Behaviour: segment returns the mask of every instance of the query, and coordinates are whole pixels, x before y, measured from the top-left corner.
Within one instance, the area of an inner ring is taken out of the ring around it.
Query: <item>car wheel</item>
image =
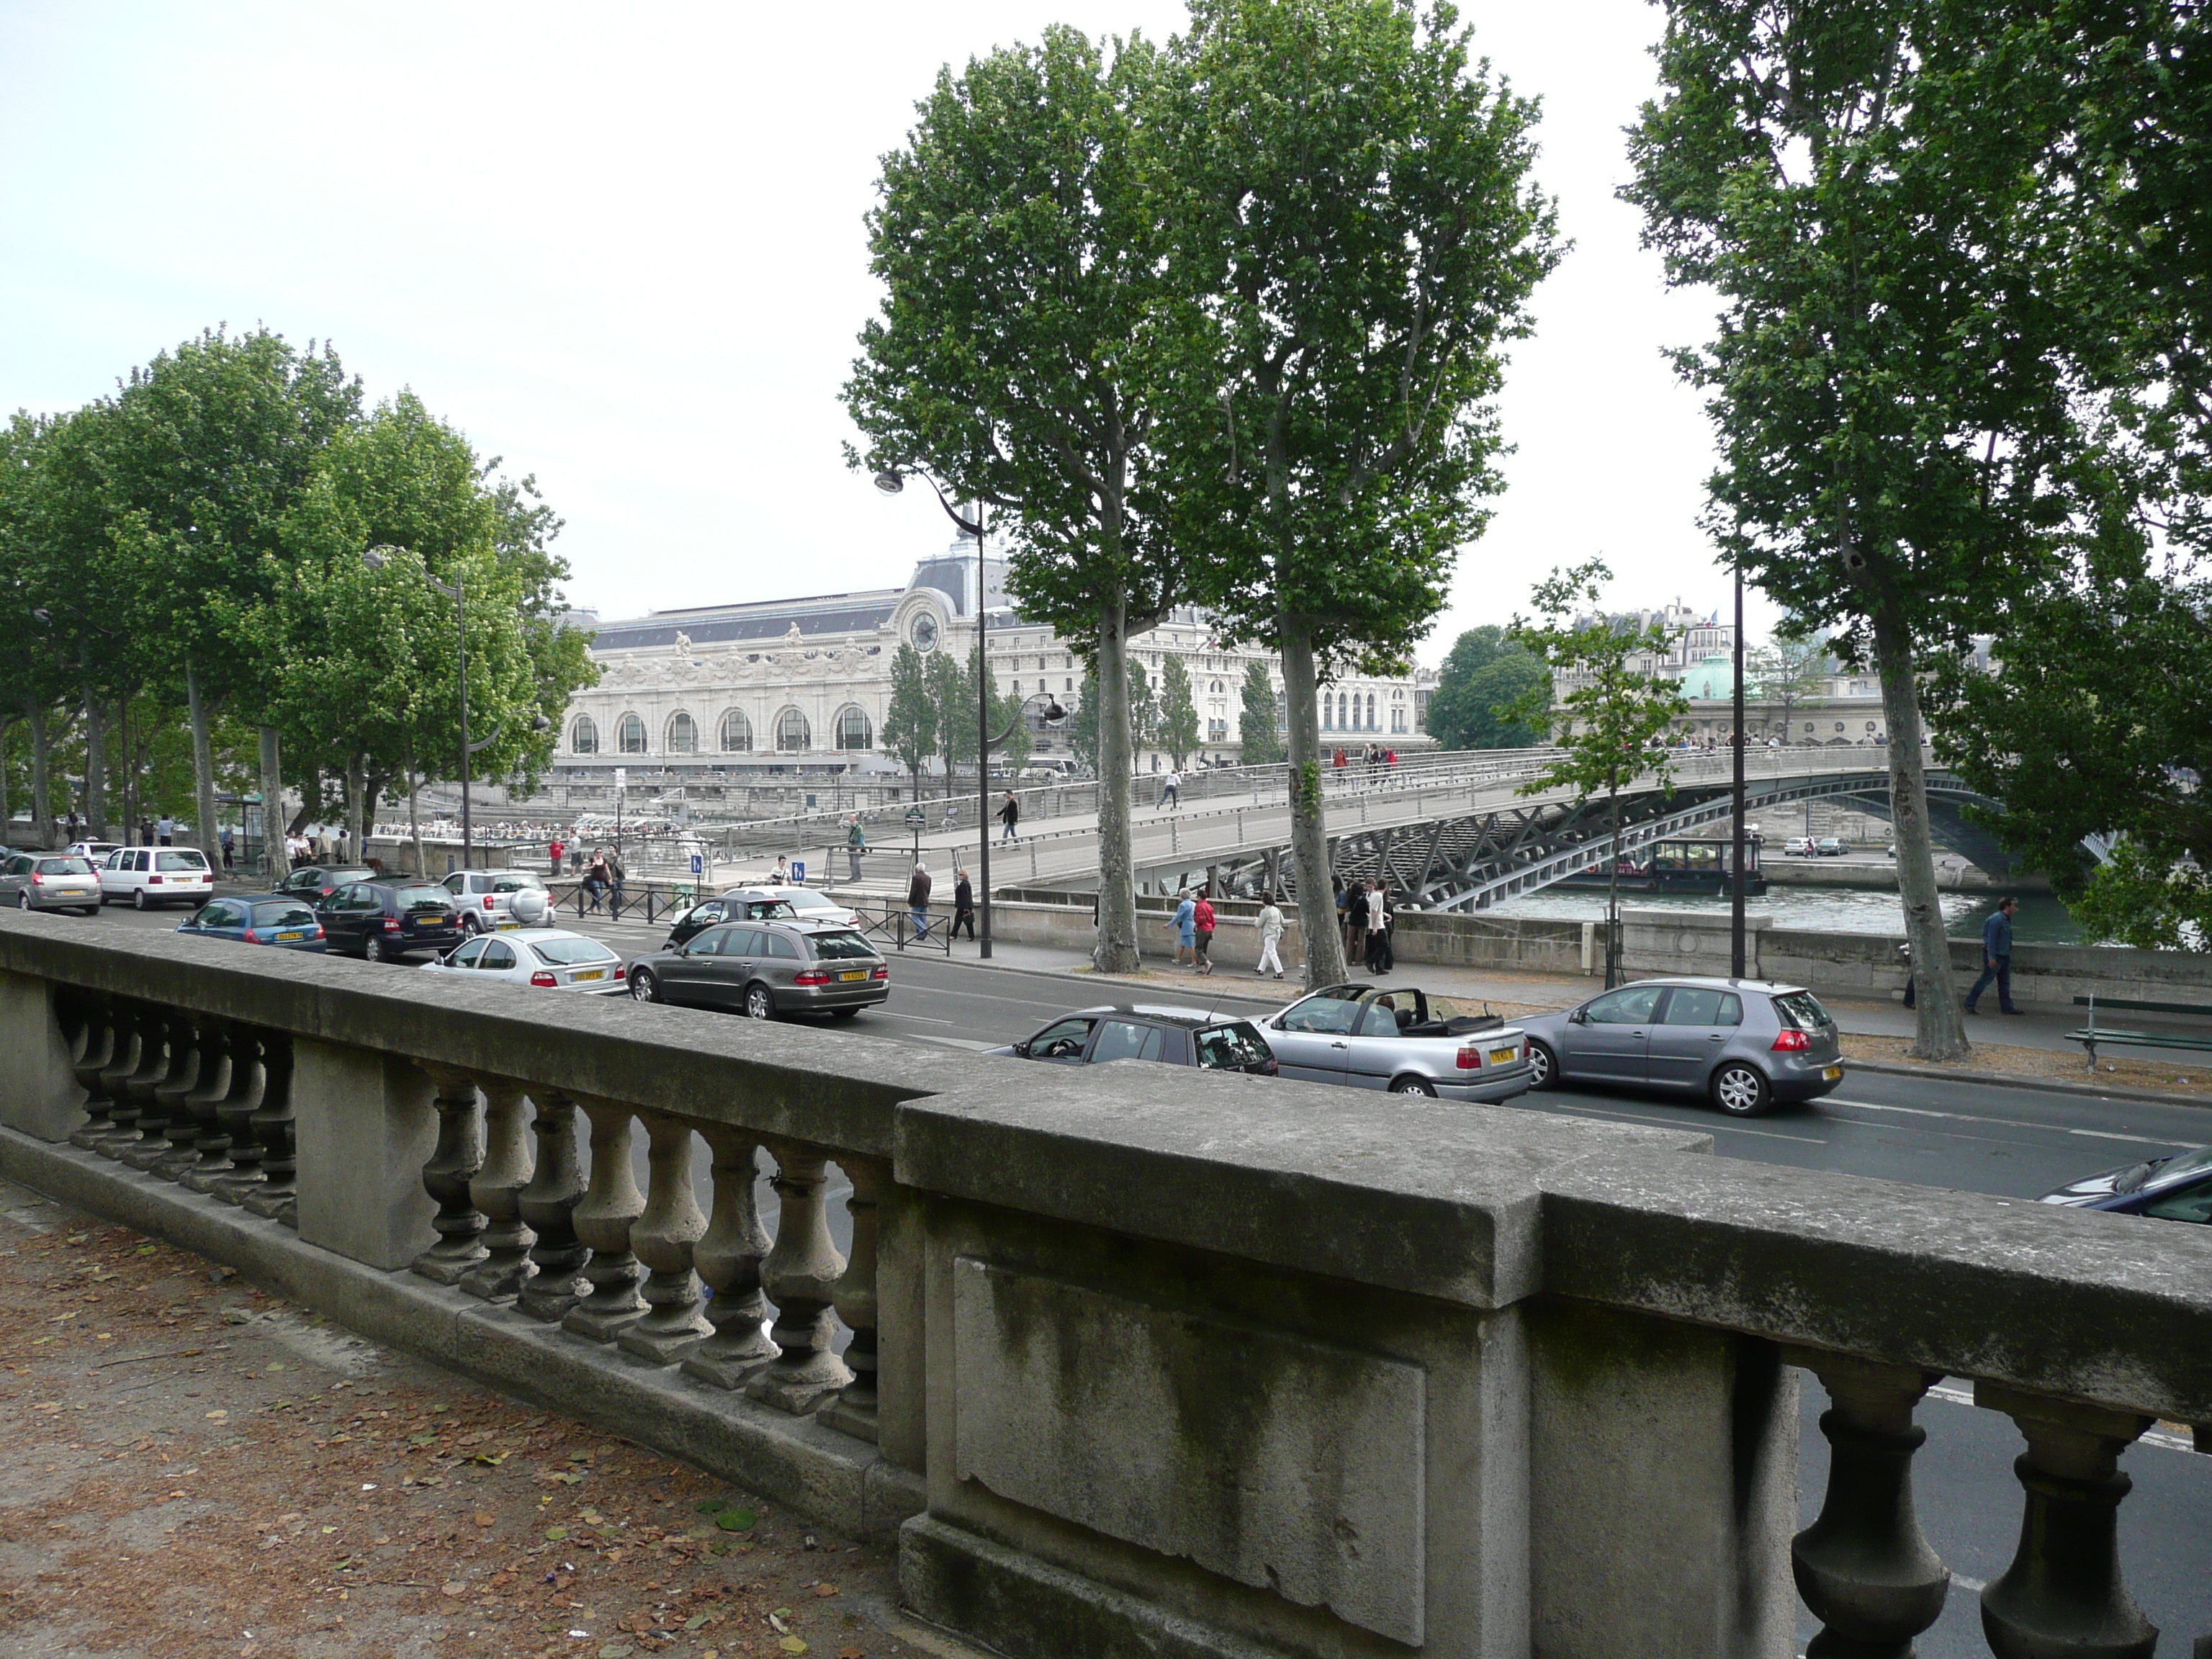
[[[1532,1074],[1530,1085],[1533,1090],[1542,1091],[1555,1088],[1559,1079],[1558,1062],[1554,1054],[1543,1042],[1531,1040],[1528,1044],[1528,1057]]]
[[[474,914],[464,912],[461,921],[461,927],[465,939],[473,939],[481,930],[480,925]]]
[[[1712,1097],[1723,1111],[1735,1117],[1753,1117],[1766,1112],[1771,1103],[1771,1092],[1765,1078],[1756,1067],[1741,1062],[1724,1066],[1714,1077],[1711,1086]]]
[[[772,994],[766,985],[757,982],[747,988],[744,1012],[749,1018],[763,1021],[771,1020],[776,1016]]]
[[[1436,1097],[1438,1091],[1429,1079],[1420,1077],[1408,1076],[1394,1079],[1389,1091],[1394,1094]]]
[[[18,908],[25,911],[30,911],[34,908],[33,900],[28,891],[18,890]]]
[[[387,953],[382,940],[374,934],[364,939],[362,946],[362,957],[365,962],[380,963],[387,960]]]
[[[635,969],[631,973],[629,981],[630,995],[635,1001],[651,1003],[662,1000],[659,987],[655,977],[648,969]]]
[[[133,904],[135,908],[143,912],[149,908],[146,891],[143,888],[133,890]]]

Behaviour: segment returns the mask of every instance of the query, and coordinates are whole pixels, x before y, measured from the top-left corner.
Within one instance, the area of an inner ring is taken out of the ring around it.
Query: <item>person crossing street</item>
[[[1020,807],[1015,794],[1011,789],[1005,793],[1003,802],[996,815],[1003,825],[1001,842],[1018,842],[1017,828],[1020,815]]]

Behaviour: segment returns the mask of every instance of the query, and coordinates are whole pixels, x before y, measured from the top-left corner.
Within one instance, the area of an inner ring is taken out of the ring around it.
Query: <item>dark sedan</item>
[[[379,881],[381,878],[376,870],[368,866],[316,866],[298,867],[276,886],[277,893],[306,896],[311,899],[325,898],[346,884]]]
[[[1066,1065],[1098,1064],[1128,1058],[1271,1076],[1278,1074],[1278,1062],[1268,1043],[1250,1021],[1201,1010],[1162,1006],[1119,1004],[1091,1008],[1057,1018],[1024,1042],[984,1051],[989,1054]]]
[[[1778,1102],[1806,1102],[1832,1091],[1844,1075],[1838,1031],[1832,1018],[1809,990],[1781,983],[1709,978],[1662,978],[1638,981],[1559,1012],[1527,1017],[1516,1022],[1526,1034],[1535,1089],[1582,1082],[1627,1085],[1678,1094],[1705,1095],[1730,1116],[1759,1115]]]
[[[372,962],[394,960],[420,951],[445,951],[467,939],[453,896],[441,886],[414,882],[362,881],[341,885],[314,907],[331,951],[355,954]]]
[[[176,928],[179,933],[315,953],[327,950],[326,934],[313,909],[301,898],[275,894],[212,900],[200,906],[192,916]]]
[[[736,1011],[763,1021],[799,1013],[826,1013],[844,1020],[888,999],[890,967],[860,933],[842,925],[769,919],[757,923],[713,925],[684,945],[638,958],[630,967],[628,981],[633,999]]]
[[[2044,1196],[2041,1202],[2201,1224],[2212,1224],[2212,1146],[2129,1164],[2071,1182]]]

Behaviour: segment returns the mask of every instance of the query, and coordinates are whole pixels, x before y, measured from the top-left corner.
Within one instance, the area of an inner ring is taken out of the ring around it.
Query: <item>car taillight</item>
[[[402,925],[400,920],[386,916],[382,922],[383,932],[396,933],[401,931]]]
[[[483,896],[483,908],[488,911],[494,908],[494,896],[489,893]]]
[[[617,980],[626,980],[627,966],[618,963],[613,969],[612,977]]]
[[[888,965],[878,965],[872,970],[872,978],[875,980],[886,980],[890,977]]]
[[[1456,1054],[1455,1065],[1457,1069],[1479,1069],[1482,1064],[1481,1050],[1479,1044],[1467,1044],[1460,1048]]]
[[[249,927],[244,931],[243,937],[244,942],[258,944],[262,942],[258,933],[253,929]]]
[[[158,874],[153,874],[149,877],[149,884],[159,884],[162,883],[163,878]]]
[[[32,876],[32,880],[34,885],[44,885],[47,878],[44,874],[34,872]]]
[[[533,987],[546,988],[554,988],[557,986],[558,981],[556,975],[550,971],[542,969],[532,973],[529,981]]]
[[[1801,1030],[1786,1029],[1778,1032],[1771,1047],[1771,1052],[1802,1052],[1809,1050],[1811,1045],[1808,1035]]]
[[[831,982],[831,975],[824,969],[804,970],[794,976],[794,985],[811,987],[826,985]]]
[[[1273,1076],[1279,1074],[1279,1061],[1271,1058],[1261,1063],[1259,1069],[1261,1074]]]
[[[314,932],[313,938],[319,941],[325,939],[326,936],[325,930],[321,926],[318,925]]]

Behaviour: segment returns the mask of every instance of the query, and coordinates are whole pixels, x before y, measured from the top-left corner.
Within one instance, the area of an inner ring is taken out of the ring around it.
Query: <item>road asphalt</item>
[[[1510,1103],[1519,1109],[1699,1129],[1712,1135],[1720,1156],[2027,1199],[2094,1170],[2212,1142],[2212,1115],[2186,1099],[2061,1093],[2012,1082],[1856,1070],[1831,1097],[1746,1123],[1726,1119],[1704,1103],[1613,1090],[1577,1089],[1525,1095]],[[1227,975],[1116,982],[1070,971],[1072,953],[1001,945],[987,967],[963,945],[953,959],[914,951],[895,957],[890,1000],[842,1030],[972,1051],[1024,1037],[1066,1011],[1118,1000],[1174,1003],[1260,1016],[1294,999],[1297,986]],[[1966,1388],[1947,1382],[1932,1394],[1920,1417],[1930,1437],[1915,1464],[1921,1515],[1931,1541],[1958,1577],[1944,1616],[1917,1646],[1924,1659],[1966,1659],[1985,1653],[1973,1592],[2004,1570],[2017,1541],[2019,1494],[2010,1468],[2021,1443],[2008,1419],[1973,1407]],[[2168,1425],[2131,1449],[2124,1464],[2136,1486],[2120,1511],[2123,1557],[2131,1590],[2167,1633],[2162,1650],[2185,1653],[2195,1636],[2212,1632],[2212,1464]],[[1588,981],[1434,970],[1405,965],[1393,981],[1516,1006],[1559,1006],[1591,994]],[[1817,1382],[1803,1378],[1800,1494],[1805,1522],[1816,1515],[1825,1486],[1826,1447],[1816,1425],[1826,1403]],[[666,925],[588,919],[581,928],[632,956],[659,947]],[[1906,1035],[1910,1016],[1900,1008],[1839,1003],[1837,1018],[1845,1030]],[[2004,1023],[2006,1040],[2057,1046],[2050,1028],[2064,1017],[2050,1013]],[[179,915],[112,910],[87,927],[173,928]],[[841,1184],[830,1209],[841,1249],[850,1240]],[[1016,1066],[1025,1062],[979,1057],[977,1064]],[[705,1198],[704,1155],[696,1167]],[[773,1226],[773,1193],[762,1193]]]

